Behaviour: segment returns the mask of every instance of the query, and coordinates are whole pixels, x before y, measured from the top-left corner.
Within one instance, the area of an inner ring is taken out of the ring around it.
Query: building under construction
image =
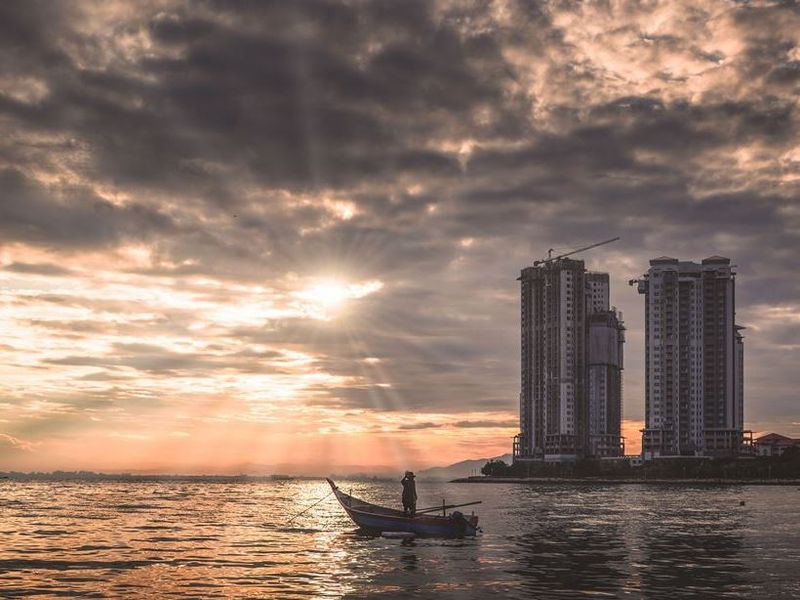
[[[562,256],[536,262],[521,271],[521,361],[520,432],[514,440],[514,460],[572,461],[578,458],[620,456],[625,453],[621,435],[623,350],[624,330],[621,317],[609,304],[609,276],[604,273],[587,273],[583,261]]]

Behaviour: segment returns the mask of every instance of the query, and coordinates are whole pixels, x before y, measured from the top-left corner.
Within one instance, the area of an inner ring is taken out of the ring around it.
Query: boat
[[[454,511],[447,515],[433,515],[419,512],[413,517],[407,515],[401,510],[376,505],[359,499],[340,490],[331,478],[326,478],[342,508],[359,528],[371,533],[398,532],[406,532],[425,537],[474,537],[479,530],[477,515],[464,515],[459,511]],[[425,511],[446,509],[464,505],[443,506],[425,510]]]

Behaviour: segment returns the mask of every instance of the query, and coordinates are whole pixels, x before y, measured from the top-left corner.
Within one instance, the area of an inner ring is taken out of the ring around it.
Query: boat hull
[[[403,519],[394,519],[380,516],[365,514],[359,514],[348,511],[348,514],[356,525],[365,530],[376,533],[385,532],[410,532],[420,536],[441,537],[469,537],[477,535],[477,528],[473,526],[463,517],[464,521],[460,523],[449,517],[444,517],[437,519],[418,517]]]
[[[338,489],[333,481],[328,480],[341,506],[357,526],[366,531],[374,533],[389,532],[411,532],[418,536],[439,537],[469,537],[477,535],[478,529],[476,516],[465,516],[458,512],[445,516],[420,515],[413,517],[404,516],[402,512],[369,504],[354,498]]]

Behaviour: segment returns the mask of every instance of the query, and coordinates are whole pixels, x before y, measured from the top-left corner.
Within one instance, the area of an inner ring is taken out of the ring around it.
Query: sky
[[[796,276],[800,246],[800,39],[800,10],[794,2],[698,1],[640,2],[428,1],[161,2],[43,2],[0,2],[0,470],[80,469],[169,472],[327,472],[355,469],[398,471],[508,453],[519,425],[519,271],[554,247],[557,252],[620,235],[620,241],[580,254],[589,269],[611,273],[611,302],[623,312],[627,330],[623,425],[629,451],[637,451],[644,410],[643,299],[626,282],[648,270],[648,259],[666,254],[690,261],[721,253],[737,264],[737,322],[745,327],[745,421],[748,428],[800,436],[800,279]]]

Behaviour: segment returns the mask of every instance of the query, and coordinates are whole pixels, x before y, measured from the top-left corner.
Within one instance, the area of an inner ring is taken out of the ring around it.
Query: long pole
[[[330,492],[308,507],[290,519],[287,523],[287,525],[290,524],[297,518],[309,510],[317,505],[324,500],[333,493],[333,489]]]
[[[481,501],[475,501],[467,503],[448,505],[442,505],[419,510],[415,511],[416,514],[420,514],[424,513],[437,511],[452,508],[468,506],[480,504],[483,502]]]

